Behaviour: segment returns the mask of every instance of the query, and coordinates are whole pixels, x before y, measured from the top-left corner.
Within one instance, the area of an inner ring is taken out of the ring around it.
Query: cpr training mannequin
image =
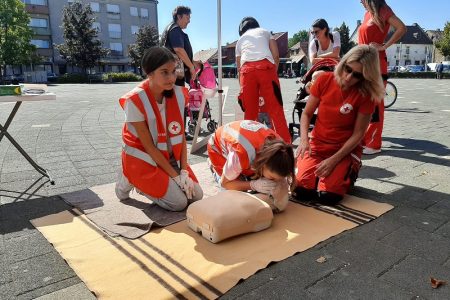
[[[187,163],[187,153],[183,117],[186,100],[184,88],[174,85],[176,79],[175,70],[175,59],[172,53],[164,47],[153,47],[146,51],[142,59],[142,68],[147,75],[147,79],[142,82],[134,89],[120,98],[119,102],[125,113],[126,119],[123,127],[122,136],[124,144],[122,152],[122,169],[115,189],[117,197],[121,200],[128,198],[130,191],[134,188],[158,205],[168,210],[175,211],[181,211],[191,202],[198,200],[203,197],[203,193],[194,174]]]
[[[251,190],[266,195],[262,197],[269,202],[274,210],[282,211],[287,207],[289,190],[293,188],[295,173],[295,163],[292,147],[284,142],[278,134],[264,125],[255,121],[244,120],[232,122],[218,128],[208,143],[208,154],[212,170],[220,176],[219,183],[225,189],[230,190],[247,191]]]
[[[361,141],[369,124],[376,102],[385,93],[381,78],[377,51],[374,47],[362,45],[353,48],[344,56],[335,69],[334,73],[327,72],[320,75],[311,87],[310,96],[301,117],[300,130],[300,143],[297,149],[297,185],[294,195],[298,200],[310,200],[329,205],[338,203],[356,180],[361,163],[362,148]],[[311,137],[308,136],[309,123],[316,109],[319,111]]]

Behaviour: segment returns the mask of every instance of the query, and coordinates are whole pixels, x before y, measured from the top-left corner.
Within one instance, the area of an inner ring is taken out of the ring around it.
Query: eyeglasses
[[[320,32],[320,28],[319,30],[314,30],[310,32],[312,35],[316,35]]]
[[[350,74],[356,79],[360,80],[364,79],[364,75],[360,72],[357,72],[352,69],[349,65],[345,65],[344,67],[344,71],[349,74]]]

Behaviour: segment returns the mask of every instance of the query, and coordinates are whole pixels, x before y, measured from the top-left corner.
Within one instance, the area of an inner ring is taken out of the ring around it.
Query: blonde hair
[[[346,64],[356,62],[360,63],[362,66],[362,73],[364,77],[355,84],[361,94],[365,96],[370,96],[372,101],[379,101],[384,98],[385,90],[380,70],[379,55],[376,48],[368,45],[359,45],[352,48],[341,60],[335,69],[335,77],[339,85],[343,87],[344,68]]]
[[[266,167],[271,171],[283,177],[287,177],[288,182],[292,191],[295,187],[295,160],[292,146],[279,139],[274,136],[269,136],[265,141],[262,147],[258,151],[252,164],[252,168],[255,172],[255,178],[260,178],[263,174],[263,168]]]
[[[380,15],[380,11],[383,6],[387,6],[385,0],[364,0],[366,4],[367,9],[372,16],[373,19],[375,24],[379,27],[381,31],[384,31],[384,22],[385,22]]]

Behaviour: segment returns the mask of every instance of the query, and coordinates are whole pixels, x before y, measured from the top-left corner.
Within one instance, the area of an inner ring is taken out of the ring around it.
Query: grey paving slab
[[[439,214],[433,213],[416,208],[412,207],[404,206],[398,206],[392,211],[384,217],[390,219],[390,218],[397,219],[401,223],[408,226],[415,227],[422,229],[429,232],[432,232],[442,225],[447,222],[450,216],[446,216]]]
[[[427,299],[450,299],[450,285],[444,285],[439,288],[435,289],[432,288],[430,282],[430,276],[439,279],[446,279],[450,278],[450,268],[443,267],[440,265],[429,261],[424,258],[410,255],[403,261],[396,265],[390,270],[381,276],[380,279],[393,284],[397,285],[406,290],[408,290]]]
[[[406,251],[410,254],[422,257],[430,261],[440,264],[442,264],[446,262],[450,255],[449,248],[450,250],[450,239],[436,233],[430,233],[421,229],[409,226],[403,226],[396,231],[380,240],[380,242],[395,248]]]
[[[61,299],[68,300],[89,300],[96,299],[96,297],[90,292],[88,290],[85,284],[84,283],[81,283],[61,289],[46,295],[40,297],[34,298],[37,300],[57,300]]]

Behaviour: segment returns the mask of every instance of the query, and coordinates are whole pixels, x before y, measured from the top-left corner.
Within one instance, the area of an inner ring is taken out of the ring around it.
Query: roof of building
[[[405,34],[403,36],[397,43],[408,44],[433,44],[432,40],[431,40],[427,34],[417,23],[413,23],[412,25],[407,25],[407,30]],[[391,31],[386,39],[387,41],[393,33],[393,31]]]
[[[216,56],[216,60],[217,58],[217,48],[210,48],[212,49],[198,51],[194,54],[193,59],[196,61],[200,61],[205,62]]]

